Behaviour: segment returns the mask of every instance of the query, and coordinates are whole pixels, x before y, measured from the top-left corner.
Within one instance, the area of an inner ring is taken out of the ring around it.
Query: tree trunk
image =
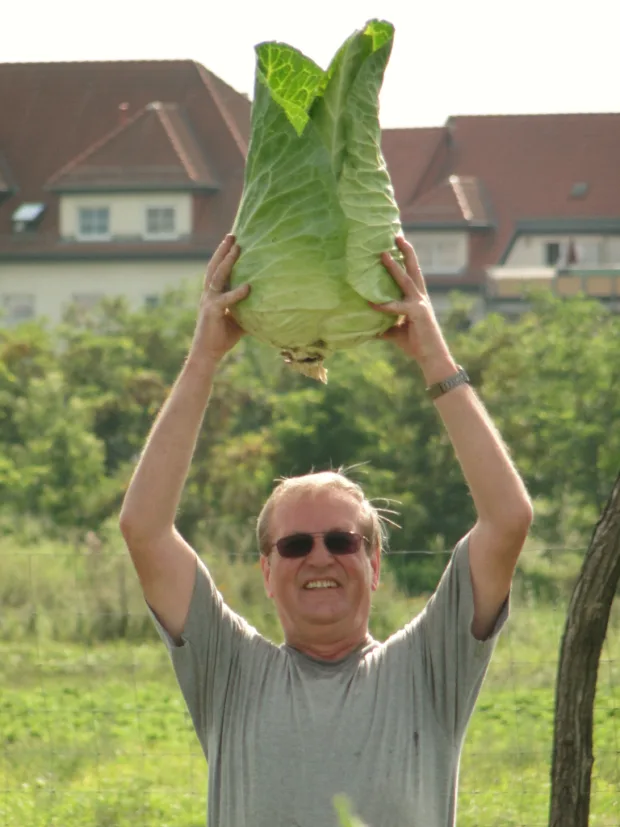
[[[599,660],[607,629],[610,611],[620,578],[620,479],[619,475],[603,513],[595,529],[570,602],[561,648],[557,677],[554,737],[551,777],[550,827],[587,827],[589,818],[591,775],[593,760],[593,713]]]

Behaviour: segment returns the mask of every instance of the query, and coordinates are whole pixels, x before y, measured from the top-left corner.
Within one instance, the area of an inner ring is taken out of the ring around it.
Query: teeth
[[[305,585],[305,589],[328,588],[337,588],[337,582],[330,580],[324,580],[322,581],[313,581]]]

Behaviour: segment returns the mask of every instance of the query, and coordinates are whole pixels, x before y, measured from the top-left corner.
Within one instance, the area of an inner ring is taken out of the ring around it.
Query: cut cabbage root
[[[285,363],[290,365],[293,369],[303,375],[321,382],[327,385],[327,370],[324,366],[323,357],[307,357],[301,358],[288,351],[280,351]]]

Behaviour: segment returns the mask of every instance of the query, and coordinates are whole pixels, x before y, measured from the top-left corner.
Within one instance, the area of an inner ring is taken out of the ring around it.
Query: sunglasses
[[[274,545],[281,557],[289,559],[294,558],[301,558],[308,555],[315,546],[315,538],[321,537],[326,548],[332,555],[348,555],[357,553],[360,549],[363,541],[367,539],[358,533],[336,530],[326,532],[308,533],[298,533],[286,536],[276,541]]]

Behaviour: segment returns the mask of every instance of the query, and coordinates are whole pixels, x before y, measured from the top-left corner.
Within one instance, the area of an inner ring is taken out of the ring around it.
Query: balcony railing
[[[600,267],[590,267],[576,266],[556,268],[552,267],[526,268],[490,268],[487,275],[487,293],[490,297],[498,299],[522,299],[533,289],[547,288],[557,295],[566,297],[581,294],[595,298],[620,300],[620,263],[604,265]]]

